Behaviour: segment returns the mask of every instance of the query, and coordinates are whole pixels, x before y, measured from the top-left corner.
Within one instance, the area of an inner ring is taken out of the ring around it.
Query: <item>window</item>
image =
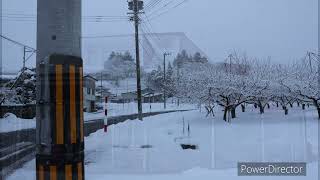
[[[87,88],[87,94],[90,94],[90,88]]]

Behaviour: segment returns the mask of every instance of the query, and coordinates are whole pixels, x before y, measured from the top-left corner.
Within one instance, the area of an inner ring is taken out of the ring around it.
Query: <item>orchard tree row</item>
[[[261,59],[250,58],[244,54],[233,53],[226,62],[213,64],[206,62],[193,62],[178,64],[174,64],[172,81],[167,83],[160,88],[166,88],[172,95],[181,101],[200,104],[205,104],[208,114],[213,114],[213,108],[217,105],[223,107],[224,111],[223,120],[230,122],[232,118],[236,118],[236,109],[240,107],[243,112],[247,104],[252,104],[257,108],[262,115],[265,111],[265,108],[270,106],[271,103],[283,109],[285,115],[289,114],[289,107],[296,103],[304,109],[306,105],[313,105],[317,110],[320,120],[320,106],[319,67],[317,62],[310,63],[311,59],[302,59],[289,64],[280,64],[272,63],[271,58]],[[231,118],[227,118],[230,113]]]

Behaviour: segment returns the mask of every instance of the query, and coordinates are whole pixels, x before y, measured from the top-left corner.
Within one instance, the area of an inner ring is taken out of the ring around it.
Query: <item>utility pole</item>
[[[37,96],[36,103],[36,180],[84,180],[85,176],[84,155],[84,126],[83,103],[83,62],[81,56],[81,0],[61,0],[57,1],[47,0],[37,0],[37,55],[36,68],[37,72],[36,89]]]
[[[24,53],[23,51],[23,69],[22,67],[23,71],[25,69],[26,55],[26,48],[24,45],[23,49]]]
[[[313,72],[312,68],[312,64],[311,60],[312,62],[311,56],[311,52],[307,52],[307,55],[309,59],[309,62],[311,73]]]
[[[36,51],[35,49],[31,49],[26,46],[23,46],[23,66],[22,71],[24,71],[26,67],[26,61],[28,61],[33,55]],[[27,53],[32,53],[30,54],[29,55],[27,58]]]
[[[101,82],[100,87],[101,85],[101,91],[100,89],[101,93],[100,91],[101,96],[100,99],[101,105],[102,105],[104,97],[103,96],[103,90],[102,81],[103,77],[103,73],[101,70]]]
[[[229,55],[229,62],[230,60],[229,69],[230,67],[229,71],[231,75],[232,69],[231,71],[232,67],[232,54]]]
[[[177,79],[178,87],[180,87],[180,66],[178,62],[177,67]],[[180,99],[178,95],[177,100],[177,104],[179,107],[180,103]]]
[[[166,109],[166,56],[168,56],[172,54],[167,52],[166,52],[163,54],[164,60],[163,58],[164,73],[164,79],[163,77],[164,81],[163,95],[164,97],[164,109]]]
[[[139,120],[143,120],[142,113],[142,102],[141,83],[141,73],[139,47],[139,24],[140,20],[139,18],[139,14],[144,12],[141,12],[142,8],[143,10],[143,1],[137,0],[133,0],[128,2],[129,10],[134,11],[128,14],[133,14],[133,17],[131,17],[131,21],[134,21],[135,31],[135,38],[136,56],[136,68],[137,86],[137,92],[138,110],[138,116]]]

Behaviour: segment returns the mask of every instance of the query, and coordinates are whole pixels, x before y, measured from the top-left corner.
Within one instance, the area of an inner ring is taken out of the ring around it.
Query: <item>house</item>
[[[153,90],[149,88],[146,88],[141,91],[142,95],[142,102],[144,103],[148,103],[163,102],[163,94],[161,93],[157,93]],[[121,96],[118,97],[117,100],[116,100],[112,102],[119,103],[126,103],[133,102],[137,101],[137,92],[135,91],[131,92],[122,93]]]
[[[110,89],[100,85],[101,86],[96,87],[96,102],[104,102],[105,97],[112,98],[115,96],[115,95],[110,92]]]
[[[97,79],[89,75],[87,75],[83,77],[83,94],[84,100],[83,98],[84,110],[86,112],[91,112],[95,111],[96,93],[96,83]]]
[[[122,102],[132,102],[136,100],[137,98],[137,93],[135,92],[126,92],[128,93],[123,93],[121,94],[121,98],[120,98]]]
[[[163,94],[161,93],[145,93],[147,94],[142,94],[143,101],[141,102],[146,103],[154,103],[163,102]]]

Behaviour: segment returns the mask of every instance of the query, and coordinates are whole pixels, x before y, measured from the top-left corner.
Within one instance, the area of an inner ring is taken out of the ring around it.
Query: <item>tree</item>
[[[119,81],[119,79],[123,79],[129,77],[134,77],[135,75],[135,63],[133,58],[129,51],[124,52],[126,53],[120,53],[112,52],[109,57],[107,61],[105,61],[104,65],[104,69],[103,73],[108,75],[111,80]]]
[[[166,91],[167,92],[169,97],[173,96],[173,95],[175,91],[174,76],[174,71],[172,66],[170,62],[169,62],[166,74],[166,80],[164,89],[165,87]]]
[[[5,92],[2,97],[1,95],[1,101],[4,97],[4,101],[3,104],[26,104],[35,103],[36,99],[36,72],[35,68],[31,69],[25,68],[20,72],[16,78],[10,81],[6,84],[5,85]]]
[[[292,98],[288,100],[291,104],[292,103],[296,100],[309,104],[313,104],[316,108],[318,113],[318,117],[320,120],[320,91],[318,81],[319,76],[320,76],[318,67],[316,66],[310,66],[309,62],[305,59],[302,60],[293,64],[293,65],[288,73],[287,78],[285,78],[281,81],[281,85],[284,86],[291,95],[291,97],[295,97],[297,98]]]
[[[162,92],[164,87],[163,74],[163,69],[162,71],[160,64],[157,69],[158,70],[153,70],[152,72],[147,74],[146,79],[146,83],[147,87],[152,89],[158,92]]]
[[[193,56],[193,60],[191,60],[195,63],[208,63],[208,59],[206,57],[200,56],[202,55],[198,52],[196,52]]]

